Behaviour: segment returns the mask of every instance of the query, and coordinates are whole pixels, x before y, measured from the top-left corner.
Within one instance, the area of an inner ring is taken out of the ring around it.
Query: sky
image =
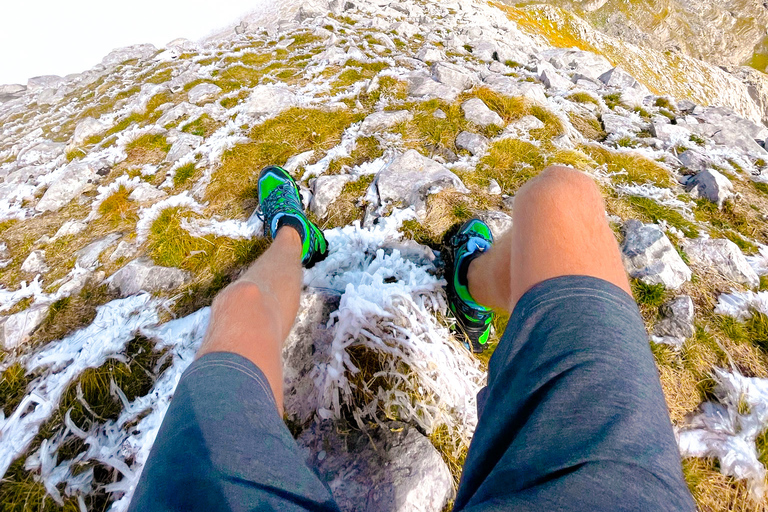
[[[0,84],[11,83],[25,84],[29,77],[49,74],[62,75],[84,71],[99,63],[112,49],[139,43],[151,43],[159,48],[179,37],[197,40],[217,30],[233,24],[243,15],[257,9],[260,4],[277,0],[125,0],[121,1],[89,0],[11,0],[4,3],[0,15]]]

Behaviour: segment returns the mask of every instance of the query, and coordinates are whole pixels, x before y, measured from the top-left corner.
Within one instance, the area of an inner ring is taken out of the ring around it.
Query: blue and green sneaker
[[[465,335],[469,342],[464,344],[475,353],[483,352],[489,337],[494,314],[492,310],[478,304],[471,296],[468,289],[467,273],[472,260],[481,255],[490,248],[493,242],[493,237],[489,227],[479,219],[472,219],[463,224],[455,235],[449,239],[448,247],[451,256],[446,274],[446,278],[448,282],[447,291],[449,307],[456,317],[458,326]]]
[[[279,166],[269,166],[261,171],[258,182],[258,199],[264,222],[264,236],[275,237],[279,228],[285,225],[291,226],[298,231],[302,241],[302,266],[309,268],[326,257],[328,253],[327,242],[322,232],[318,227],[308,220],[304,212],[299,189],[291,175]]]

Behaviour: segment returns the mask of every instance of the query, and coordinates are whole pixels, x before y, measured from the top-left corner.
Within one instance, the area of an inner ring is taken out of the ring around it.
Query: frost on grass
[[[398,229],[403,221],[414,217],[411,209],[397,212],[368,229],[361,229],[358,223],[326,232],[331,251],[327,259],[305,274],[305,283],[310,286],[335,290],[341,294],[340,307],[331,316],[329,325],[334,331],[328,360],[317,365],[312,376],[317,388],[316,402],[305,405],[315,409],[322,418],[340,418],[345,410],[350,410],[355,421],[376,420],[378,411],[418,425],[430,434],[443,425],[458,434],[467,445],[477,423],[476,394],[484,383],[484,375],[478,364],[435,318],[447,311],[443,290],[444,281],[434,275],[433,254],[421,245],[402,242]],[[381,366],[373,377],[384,379],[388,384],[375,389],[359,389],[366,385],[353,377],[360,372],[349,352],[354,346],[377,353]],[[364,403],[356,402],[354,397],[361,392]]]
[[[148,208],[142,209],[136,227],[137,239],[139,243],[143,243],[147,239],[153,222],[159,217],[163,210],[176,207],[185,207],[197,213],[202,213],[203,207],[186,191],[181,193],[167,198],[154,204]]]
[[[764,496],[766,488],[766,469],[760,461],[755,442],[757,437],[765,430],[768,423],[768,379],[744,377],[737,372],[730,372],[716,368],[713,375],[718,384],[714,392],[718,402],[707,402],[702,405],[698,414],[691,419],[687,427],[678,433],[679,448],[683,457],[716,457],[720,462],[720,466],[722,474],[748,480],[753,497],[759,500]]]

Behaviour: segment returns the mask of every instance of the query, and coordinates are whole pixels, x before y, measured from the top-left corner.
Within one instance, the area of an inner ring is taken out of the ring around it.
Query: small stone
[[[338,198],[346,184],[351,180],[351,176],[345,175],[330,175],[319,177],[314,180],[312,188],[313,196],[310,208],[319,218],[324,218],[327,212],[328,207]]]
[[[388,111],[376,112],[369,115],[364,119],[360,127],[360,134],[363,136],[369,136],[375,133],[380,132],[404,122],[411,120],[413,118],[413,114],[407,110],[400,110],[396,111]]]
[[[539,119],[531,115],[526,115],[508,126],[504,131],[508,133],[517,133],[521,134],[530,132],[532,130],[544,128],[545,124]]]
[[[707,169],[693,177],[688,184],[691,189],[691,193],[693,197],[703,197],[716,204],[720,208],[726,200],[734,196],[734,187],[730,180],[719,172],[713,169]]]
[[[67,149],[75,148],[91,137],[101,134],[109,128],[108,124],[91,117],[87,117],[78,123]]]
[[[425,46],[417,53],[416,58],[424,62],[431,62],[442,61],[445,57],[442,51],[437,48],[433,46]]]
[[[70,221],[65,222],[54,235],[53,240],[55,240],[61,237],[70,235],[74,235],[78,234],[87,228],[87,223],[79,221]]]
[[[188,93],[188,99],[190,103],[200,105],[214,100],[221,93],[222,89],[215,84],[207,83],[201,83],[192,88]]]
[[[112,275],[107,281],[110,288],[118,290],[123,297],[133,295],[143,291],[151,293],[165,291],[171,291],[183,285],[190,277],[189,273],[176,268],[153,265],[148,259],[138,259],[132,261]]]
[[[607,133],[614,135],[618,138],[626,136],[633,136],[642,130],[644,126],[640,120],[632,117],[627,117],[615,114],[606,114],[601,115],[604,129]]]
[[[678,348],[682,347],[684,341],[694,335],[694,305],[690,296],[684,295],[676,298],[664,304],[660,309],[663,318],[655,325],[652,340],[656,342],[671,345]]]
[[[636,220],[629,220],[624,224],[625,239],[621,247],[624,265],[630,276],[640,279],[647,284],[663,284],[666,288],[677,289],[685,282],[690,280],[692,274],[690,270],[662,230],[656,224],[644,224]]]
[[[455,139],[455,144],[457,148],[469,151],[473,156],[484,152],[488,145],[488,139],[481,135],[466,131],[461,131]]]
[[[705,155],[695,150],[689,149],[678,155],[678,158],[682,164],[682,165],[691,170],[699,172],[703,171],[712,166],[712,161]]]
[[[513,221],[511,216],[503,212],[490,210],[490,211],[481,212],[479,215],[482,221],[488,225],[493,235],[494,239],[496,239],[507,231],[512,227]]]
[[[434,111],[433,116],[438,119],[445,119],[447,118],[447,114],[441,109],[438,109]]]
[[[666,122],[655,122],[651,124],[651,131],[654,136],[669,145],[674,145],[687,143],[690,139],[691,132],[684,127],[676,125],[669,124],[669,119],[663,118]]]
[[[314,155],[315,151],[313,150],[309,150],[293,156],[288,159],[283,167],[287,172],[292,173],[297,170],[297,169],[306,165],[310,162]]]
[[[45,253],[41,250],[37,250],[31,252],[21,265],[21,271],[35,274],[48,272],[48,267],[45,260]]]
[[[130,258],[136,254],[137,248],[133,245],[125,241],[121,241],[116,248],[109,257],[108,260],[112,262],[116,261],[122,258]]]
[[[472,98],[462,103],[462,110],[467,120],[476,124],[482,127],[486,127],[492,125],[503,126],[503,119],[497,113],[492,110],[479,98]]]
[[[733,281],[744,284],[753,288],[759,286],[759,277],[749,264],[744,255],[735,243],[727,239],[705,239],[701,238],[691,241],[684,241],[684,249],[691,263],[713,268],[724,277]]]
[[[154,187],[147,183],[142,182],[135,187],[129,196],[129,200],[139,203],[149,202],[159,200],[167,197],[167,193]]]
[[[34,305],[26,309],[4,318],[0,319],[0,339],[4,350],[12,350],[18,348],[28,341],[31,334],[40,326],[47,316],[48,311],[48,307],[44,305]]]
[[[502,189],[498,183],[495,179],[490,179],[489,185],[488,188],[488,193],[494,195],[501,195],[502,193]]]

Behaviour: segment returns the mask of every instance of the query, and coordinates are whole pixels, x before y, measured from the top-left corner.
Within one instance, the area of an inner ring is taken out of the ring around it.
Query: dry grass
[[[700,511],[705,512],[765,512],[768,508],[768,504],[764,501],[758,504],[750,499],[747,484],[743,481],[738,481],[733,478],[722,475],[714,461],[705,459],[690,458],[683,460],[683,474]]]
[[[181,127],[181,131],[206,138],[213,134],[216,130],[222,126],[222,123],[215,121],[208,114],[204,114],[193,121],[187,123]]]
[[[382,156],[384,152],[376,138],[372,136],[367,137],[359,137],[355,142],[355,146],[349,157],[340,158],[333,160],[330,164],[326,174],[341,174],[351,168],[376,159]]]
[[[98,212],[102,216],[102,220],[115,225],[119,225],[127,221],[132,224],[138,220],[138,205],[129,199],[132,190],[127,189],[124,185],[120,185],[118,189],[113,194],[108,197],[99,205]]]
[[[569,112],[568,115],[572,125],[580,133],[587,139],[597,141],[605,140],[606,134],[597,118],[590,114],[577,114],[573,112]]]
[[[252,143],[237,145],[223,154],[221,166],[214,171],[211,183],[206,192],[206,200],[210,201],[211,207],[214,212],[230,217],[240,217],[248,208],[252,209],[255,204],[256,189],[258,174],[265,166],[273,164],[282,165],[289,157],[312,149],[317,157],[339,143],[344,130],[352,123],[361,120],[362,115],[345,110],[332,111],[319,109],[292,108],[254,128],[251,133]]]
[[[490,146],[487,153],[478,164],[476,173],[487,183],[492,179],[496,180],[505,194],[514,195],[525,182],[539,174],[547,166],[547,160],[540,148],[529,142],[513,139],[503,139]]]
[[[366,191],[374,179],[373,175],[360,176],[356,181],[351,181],[344,186],[339,196],[329,207],[324,220],[320,224],[321,229],[328,229],[345,226],[350,224],[356,220],[362,220],[365,212],[365,204],[361,200]]]
[[[613,152],[601,146],[590,144],[584,144],[579,149],[588,155],[600,165],[605,165],[609,173],[623,173],[613,176],[613,181],[617,183],[636,183],[641,184],[650,182],[660,187],[671,187],[672,181],[669,172],[658,164],[637,153],[629,152]]]

